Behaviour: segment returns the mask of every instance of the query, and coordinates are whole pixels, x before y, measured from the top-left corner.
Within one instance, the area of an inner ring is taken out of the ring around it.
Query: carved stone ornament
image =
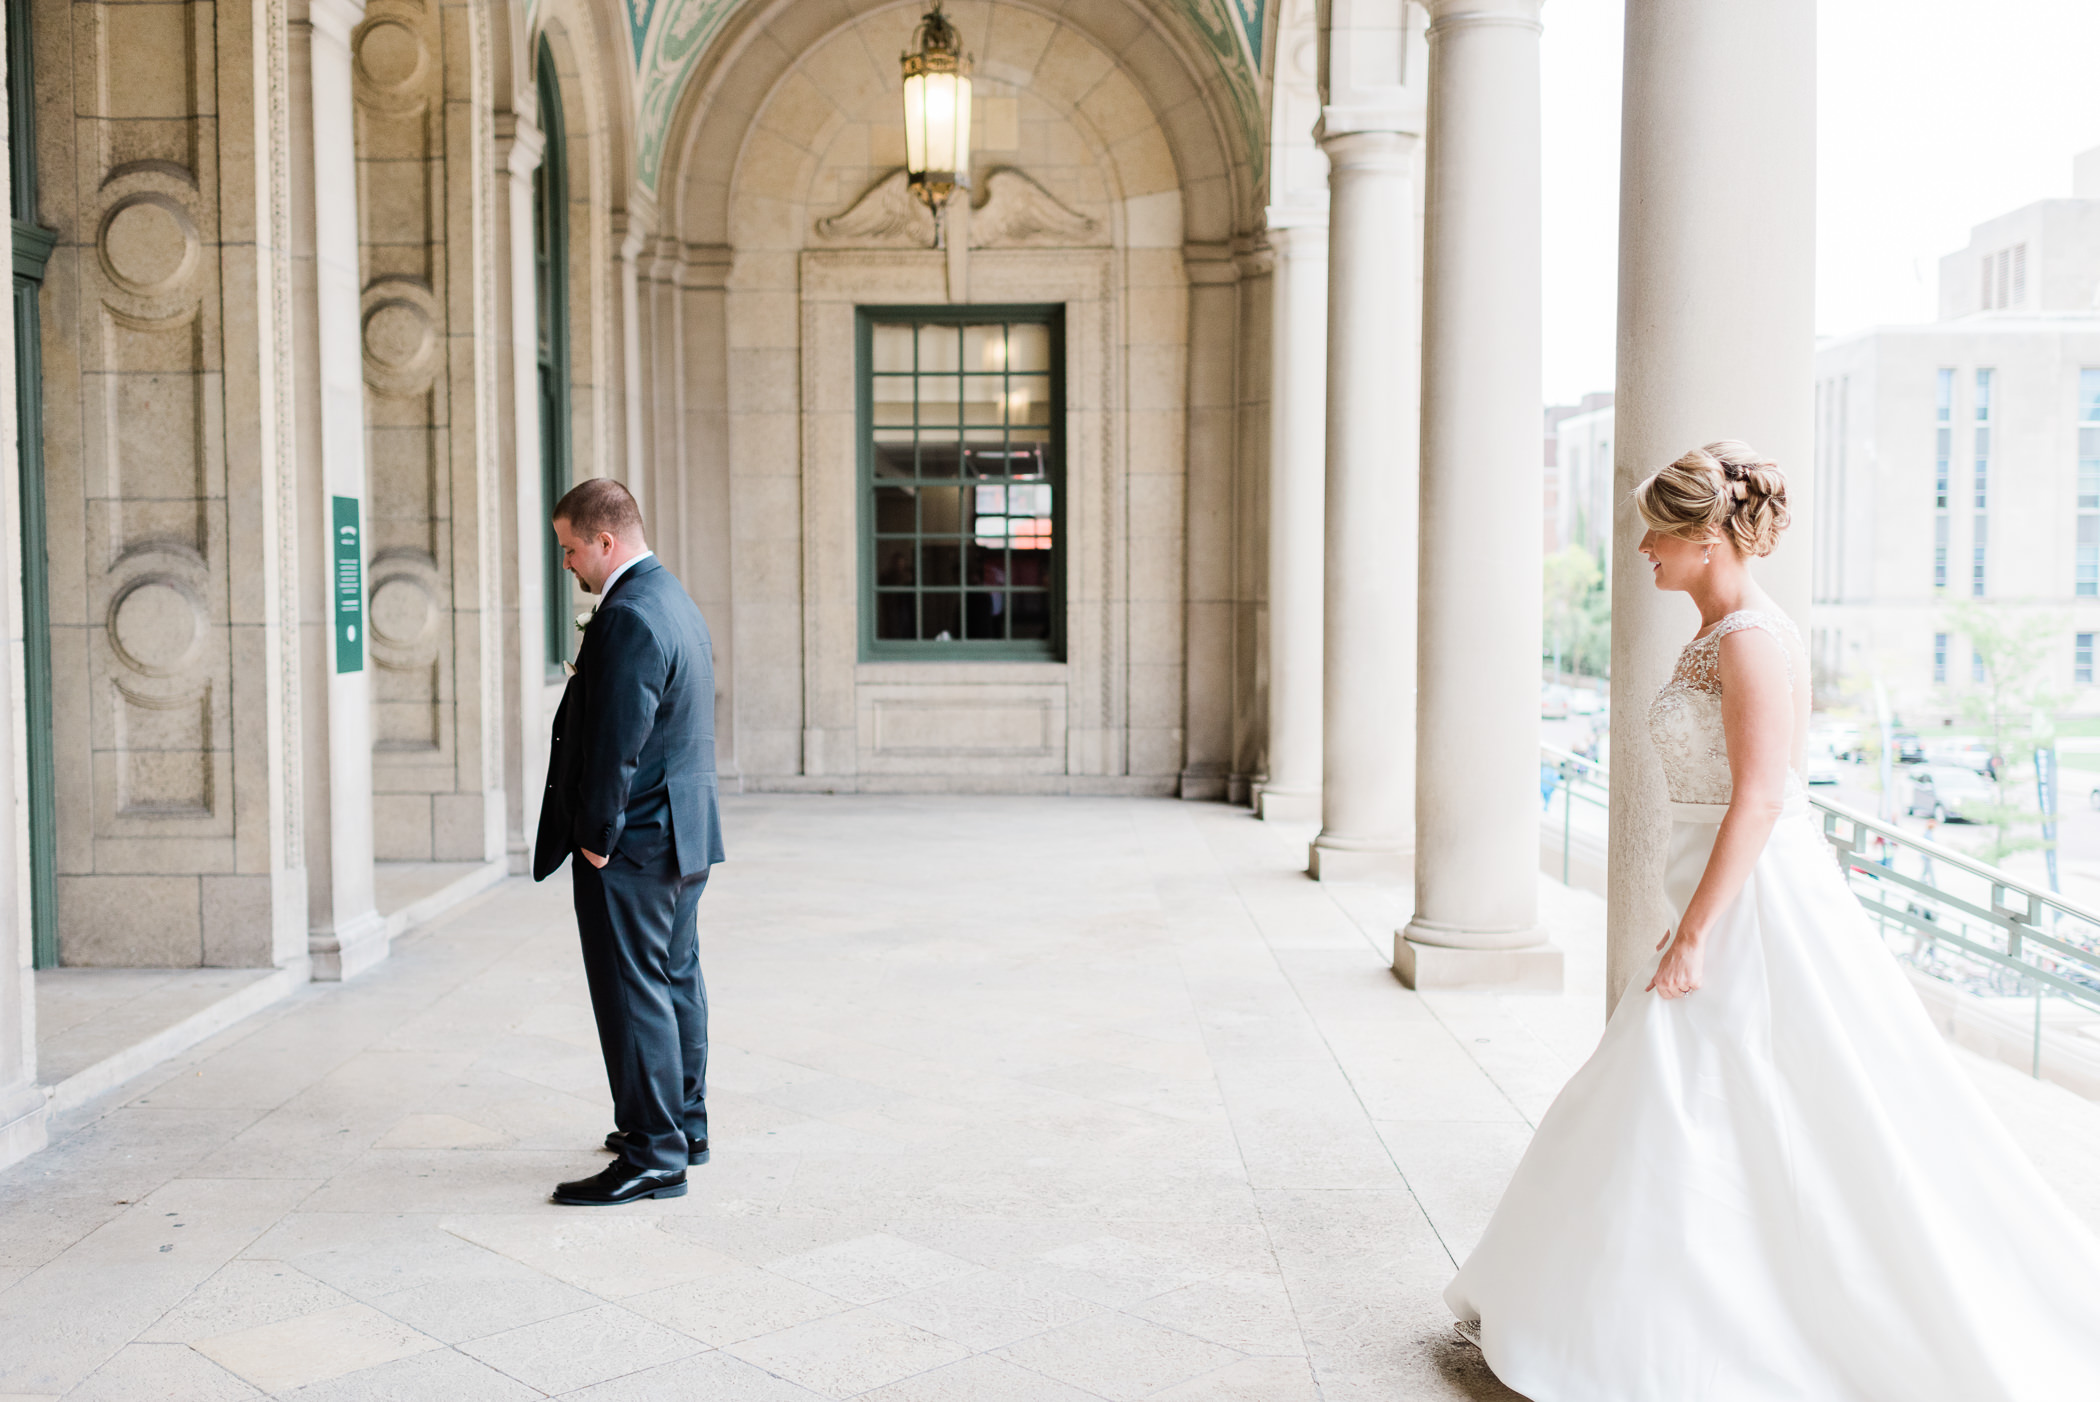
[[[992,170],[985,180],[987,199],[973,211],[970,223],[970,244],[975,247],[1076,247],[1106,242],[1100,222],[1071,209],[1018,169],[1004,168]]]
[[[872,186],[847,211],[816,221],[816,233],[826,241],[855,246],[894,246],[931,249],[936,235],[932,212],[909,192],[906,171],[899,167]]]

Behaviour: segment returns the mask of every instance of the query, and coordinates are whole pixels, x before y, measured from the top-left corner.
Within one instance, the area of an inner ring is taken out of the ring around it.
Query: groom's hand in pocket
[[[609,859],[586,849],[578,849],[580,855],[595,868],[604,868]]]

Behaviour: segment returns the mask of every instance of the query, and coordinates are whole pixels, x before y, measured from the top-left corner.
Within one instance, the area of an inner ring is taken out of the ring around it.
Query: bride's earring
[[[1712,546],[1709,544],[1705,549],[1701,564],[1710,564]]]

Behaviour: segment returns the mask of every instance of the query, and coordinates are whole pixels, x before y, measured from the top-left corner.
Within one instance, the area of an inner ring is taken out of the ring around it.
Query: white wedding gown
[[[1594,1053],[1549,1108],[1478,1246],[1445,1293],[1460,1321],[1474,1321],[1486,1361],[1503,1382],[1537,1402],[2085,1402],[2100,1399],[2100,1241],[2041,1180],[1942,1042],[1894,959],[1861,911],[1810,816],[1799,776],[1789,774],[1785,811],[1739,896],[1708,934],[1702,988],[1676,1001],[1644,991],[1660,953],[1633,976]],[[1725,632],[1762,626],[1799,649],[1791,623],[1769,614],[1735,613],[1690,645],[1649,713],[1673,803],[1666,894],[1680,917],[1702,874],[1731,791],[1721,719],[1718,644]]]

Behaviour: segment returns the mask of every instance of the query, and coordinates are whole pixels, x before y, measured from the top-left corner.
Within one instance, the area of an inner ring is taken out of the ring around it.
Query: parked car
[[[1812,725],[1809,741],[1811,757],[1821,748],[1839,762],[1856,762],[1864,758],[1860,727],[1850,722],[1819,722]]]
[[[1570,690],[1565,686],[1557,684],[1542,685],[1540,714],[1542,719],[1567,719],[1570,714]]]
[[[1601,708],[1599,693],[1592,689],[1583,687],[1571,688],[1569,706],[1575,715],[1595,716]]]
[[[1973,738],[1958,738],[1936,743],[1927,748],[1928,764],[1958,766],[1996,779],[1996,765],[1993,752],[1986,742]]]
[[[1919,764],[1926,762],[1926,753],[1915,731],[1904,729],[1898,729],[1892,732],[1892,740],[1895,762],[1903,764]]]
[[[1840,780],[1839,761],[1827,745],[1818,745],[1812,737],[1805,757],[1806,781],[1809,785],[1836,785]]]
[[[1911,789],[1907,811],[1912,816],[1930,817],[1939,821],[1966,821],[1979,807],[1996,802],[1996,788],[1975,771],[1962,766],[1928,764],[1918,766],[1910,773]]]

